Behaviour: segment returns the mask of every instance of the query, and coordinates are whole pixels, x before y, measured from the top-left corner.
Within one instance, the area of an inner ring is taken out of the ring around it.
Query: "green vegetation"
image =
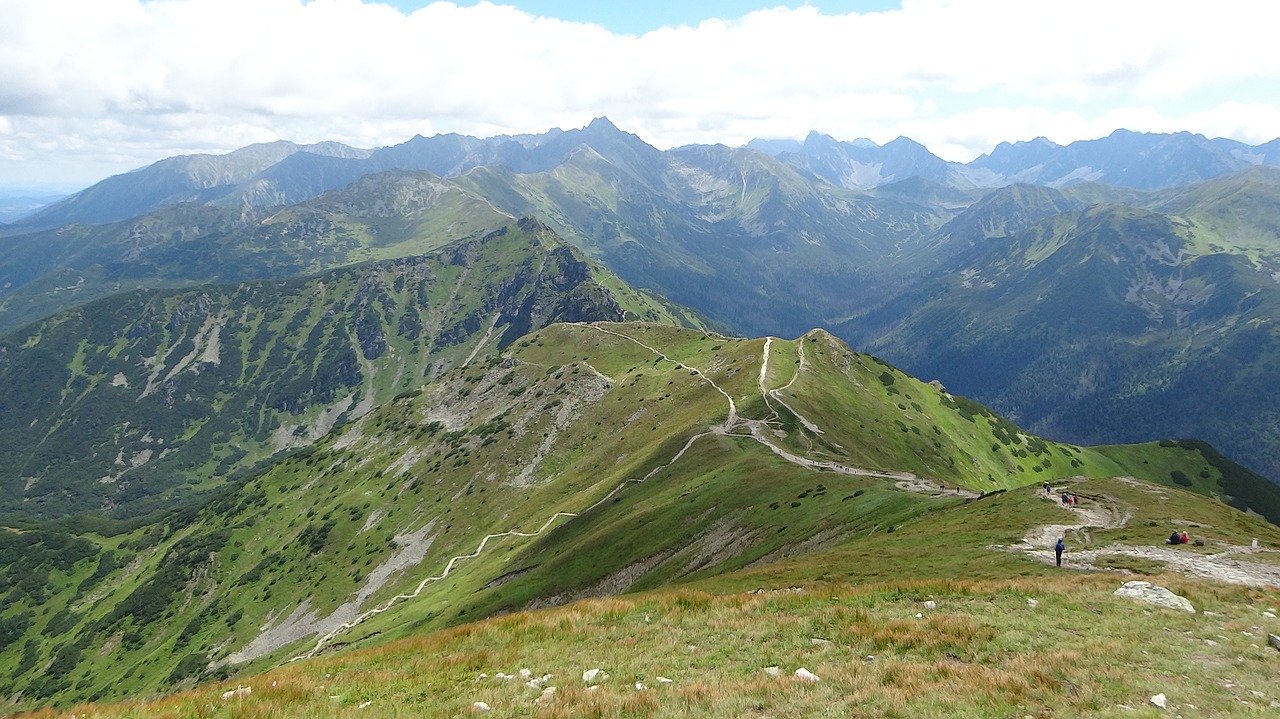
[[[311,278],[179,291],[139,291],[92,303],[0,338],[0,457],[11,469],[0,483],[0,518],[29,521],[103,512],[114,517],[138,517],[191,502],[284,449],[305,445],[396,395],[411,392],[449,368],[491,356],[519,336],[553,321],[618,320],[643,316],[701,327],[699,318],[621,284],[615,276],[590,263],[535,222],[523,221],[479,237],[458,242],[430,255],[336,271]]]
[[[120,699],[183,689],[233,675],[241,679],[315,650],[373,646],[402,638],[464,636],[434,632],[500,615],[587,598],[688,585],[699,591],[628,598],[706,628],[709,659],[694,664],[729,684],[775,663],[809,661],[776,640],[734,660],[725,648],[768,628],[748,612],[738,633],[720,632],[711,616],[750,589],[804,586],[843,597],[871,591],[865,623],[876,624],[906,597],[948,596],[955,579],[993,581],[964,602],[1023,602],[1029,586],[1000,582],[1045,581],[1055,570],[1002,547],[1013,546],[1034,525],[1061,522],[1064,510],[1029,487],[1047,479],[1128,475],[1173,484],[1172,471],[1182,471],[1202,494],[1149,484],[1075,479],[1074,491],[1087,500],[1142,505],[1134,493],[1154,488],[1175,498],[1115,530],[1117,541],[1158,542],[1173,517],[1200,519],[1205,540],[1239,545],[1254,537],[1280,549],[1280,531],[1207,497],[1223,476],[1199,447],[1172,443],[1090,449],[1057,444],[1025,434],[989,410],[920,382],[817,331],[793,341],[735,339],[663,324],[555,324],[520,339],[499,354],[451,370],[224,489],[203,507],[116,535],[37,540],[36,532],[13,533],[23,547],[76,545],[23,588],[12,588],[0,617],[0,683],[22,693],[16,708]],[[809,634],[844,644],[851,656],[914,646],[917,640],[832,634],[834,616],[801,601],[784,611]],[[986,631],[939,645],[962,658],[994,652]],[[640,681],[671,648],[656,644],[621,667]],[[531,665],[562,649],[537,632],[521,640]],[[390,602],[390,609],[328,636],[339,624]],[[393,692],[357,700],[402,702],[406,713],[422,706]],[[842,654],[809,669],[837,677]],[[1065,708],[1073,695],[1050,692],[1035,699]],[[468,664],[468,676],[520,668]],[[995,664],[1011,682],[1023,664]],[[558,658],[554,671],[568,677],[572,655]],[[1115,687],[1094,689],[1098,703],[1119,695]],[[937,697],[924,692],[903,705],[918,708]],[[1160,572],[1160,568],[1129,563],[1116,568]],[[930,649],[908,663],[937,661]],[[1079,618],[1069,611],[1057,620],[1068,626]],[[1017,692],[1001,702],[1032,701]]]

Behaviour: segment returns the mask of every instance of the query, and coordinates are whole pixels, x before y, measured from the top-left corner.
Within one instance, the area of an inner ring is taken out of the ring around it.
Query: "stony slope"
[[[0,514],[30,521],[84,512],[133,517],[186,501],[274,453],[314,441],[336,424],[356,418],[399,393],[414,389],[451,368],[484,359],[527,332],[556,321],[644,319],[697,323],[698,318],[630,289],[537,224],[526,220],[423,256],[371,264],[305,278],[177,291],[138,291],[101,300],[29,326],[0,339],[0,402],[6,409],[0,420],[0,458],[10,470],[0,483]]]

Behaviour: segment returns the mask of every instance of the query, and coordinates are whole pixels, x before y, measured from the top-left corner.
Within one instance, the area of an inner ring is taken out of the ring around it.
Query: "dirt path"
[[[701,370],[669,357],[660,351],[624,333],[604,328],[593,323],[580,325],[633,342],[661,358],[695,374],[725,398],[729,408],[728,416],[724,423],[692,436],[670,460],[647,473],[643,478],[627,480],[585,510],[589,511],[605,503],[629,484],[644,482],[681,459],[699,439],[711,435],[742,437],[755,440],[788,462],[811,469],[824,470],[846,475],[881,478],[894,481],[897,488],[908,491],[932,494],[952,494],[937,483],[909,473],[884,472],[852,467],[829,461],[816,460],[797,455],[773,444],[765,436],[774,429],[769,424],[778,422],[776,411],[766,420],[752,420],[739,417],[733,398]],[[575,518],[579,513],[559,512],[550,517],[536,532],[528,533],[513,530],[487,535],[473,552],[451,558],[442,573],[422,580],[413,591],[393,597],[380,606],[369,610],[323,634],[309,652],[293,657],[290,661],[312,658],[339,636],[372,617],[387,611],[397,604],[416,598],[431,584],[447,578],[459,561],[480,556],[491,539],[509,536],[530,537],[538,535],[559,518]],[[781,403],[778,389],[768,390],[765,381],[772,338],[766,338],[758,387],[767,404],[770,396]],[[800,364],[796,374],[782,389],[791,386],[805,365],[801,346]],[[791,410],[812,432],[821,433],[820,429]],[[975,497],[977,493],[956,489],[957,496]],[[611,379],[591,367],[593,372],[612,383]]]
[[[449,560],[441,574],[423,579],[412,592],[394,596],[382,605],[364,612],[352,620],[337,627],[319,638],[311,650],[304,654],[293,657],[290,661],[294,661],[312,658],[336,637],[372,617],[391,609],[395,605],[416,598],[430,584],[445,579],[460,561],[478,556],[482,553],[490,540],[508,536],[531,537],[539,535],[560,517],[577,517],[576,513],[559,512],[548,519],[538,530],[528,533],[513,530],[485,536],[474,551],[468,554],[455,556]]]
[[[1087,503],[1074,510],[1062,508],[1062,512],[1070,514],[1075,521],[1071,523],[1042,525],[1031,529],[1020,543],[1008,548],[1026,553],[1037,560],[1049,564],[1056,562],[1053,546],[1059,536],[1069,540],[1069,549],[1063,556],[1063,567],[1100,571],[1114,571],[1096,564],[1102,557],[1125,556],[1163,563],[1166,570],[1201,578],[1254,587],[1280,588],[1280,565],[1249,560],[1257,553],[1249,547],[1220,544],[1221,551],[1213,554],[1202,554],[1183,546],[1113,544],[1095,548],[1090,530],[1119,528],[1127,525],[1133,514],[1109,498],[1101,498]],[[1041,497],[1061,507],[1059,497],[1041,493]],[[1085,546],[1081,549],[1071,548],[1071,544]]]

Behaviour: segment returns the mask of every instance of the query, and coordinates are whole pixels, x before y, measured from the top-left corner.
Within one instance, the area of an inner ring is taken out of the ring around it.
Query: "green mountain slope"
[[[346,188],[273,213],[257,209],[212,207],[189,204],[172,205],[136,219],[98,226],[76,225],[4,239],[0,244],[0,333],[87,301],[138,288],[161,288],[303,276],[368,261],[421,255],[461,237],[494,229],[515,219],[427,173],[397,171],[365,177]]]
[[[1280,419],[1270,399],[1280,388],[1280,330],[1274,323],[1280,309],[1280,250],[1268,198],[1273,198],[1277,171],[1260,168],[1185,191],[1146,197],[1142,203],[1165,211],[1103,204],[1048,214],[1005,233],[978,236],[979,221],[956,233],[968,239],[948,267],[897,295],[863,318],[839,328],[922,376],[944,378],[959,390],[989,404],[1038,433],[1080,442],[1144,441],[1160,437],[1203,437],[1237,460],[1272,477],[1280,476]]]
[[[590,263],[536,222],[526,220],[423,256],[366,265],[307,278],[172,291],[136,291],[89,304],[0,338],[0,456],[9,470],[0,482],[0,515],[29,521],[89,511],[123,518],[173,506],[280,451],[299,446],[454,367],[485,358],[527,332],[555,321],[646,319],[697,324],[697,318],[624,286],[615,276]]]
[[[7,537],[14,542],[76,544],[29,577],[10,564],[0,688],[20,706],[137,695],[352,645],[366,645],[528,608],[718,577],[735,570],[763,570],[785,560],[892,536],[919,542],[923,526],[973,502],[975,488],[1016,487],[1049,479],[1132,475],[1170,483],[1179,471],[1201,492],[1216,491],[1229,463],[1216,464],[1197,447],[1151,445],[1092,449],[1061,445],[1031,437],[981,407],[855,352],[820,330],[793,341],[733,339],[658,324],[555,324],[510,345],[506,354],[446,372],[419,392],[409,392],[263,471],[202,508],[128,534],[76,537],[28,532]],[[1234,511],[1244,523],[1223,538],[1250,531],[1272,542],[1280,533]],[[1059,509],[1039,498],[1028,522]],[[996,567],[1017,566],[1021,559],[993,552]]]
[[[877,198],[810,181],[776,159],[751,150],[698,146],[662,153],[641,143],[625,153],[609,148],[581,147],[551,171],[520,175],[498,168],[480,168],[457,178],[457,182],[508,213],[536,215],[592,256],[601,259],[634,286],[652,288],[748,335],[797,335],[833,316],[846,316],[860,304],[856,293],[876,281],[889,282],[898,271],[890,259],[940,223],[948,212],[891,196]]]

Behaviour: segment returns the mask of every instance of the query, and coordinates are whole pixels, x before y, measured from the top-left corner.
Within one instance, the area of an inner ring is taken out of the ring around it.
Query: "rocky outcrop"
[[[1132,581],[1124,584],[1121,588],[1112,593],[1117,596],[1129,597],[1167,608],[1183,610],[1192,613],[1196,611],[1191,602],[1185,598],[1175,594],[1169,590],[1144,581]]]

